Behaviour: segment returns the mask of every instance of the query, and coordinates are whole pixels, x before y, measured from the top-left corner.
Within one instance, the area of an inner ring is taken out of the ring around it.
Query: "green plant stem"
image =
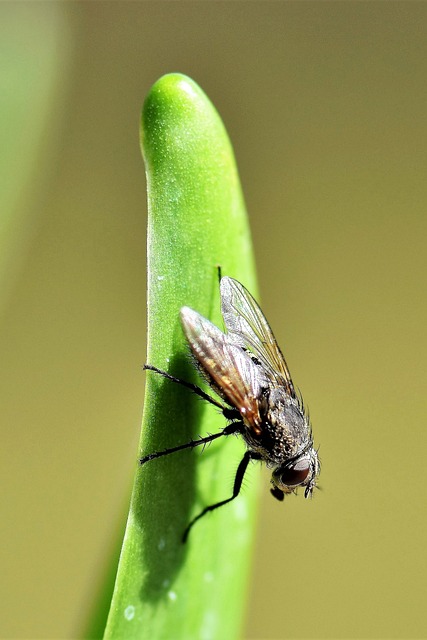
[[[257,494],[256,470],[251,469],[242,494],[232,503],[202,518],[194,527],[185,546],[180,540],[188,521],[205,506],[230,496],[235,472],[245,449],[239,439],[230,437],[217,440],[204,452],[187,450],[153,461],[137,468],[127,525],[105,638],[185,639],[238,638],[245,601]],[[148,363],[183,379],[202,384],[191,363],[179,321],[179,308],[187,304],[221,327],[217,266],[221,265],[222,273],[238,278],[254,293],[255,281],[250,236],[232,148],[220,118],[207,97],[193,81],[178,73],[163,77],[153,86],[145,102],[142,117],[142,145],[147,175],[149,212],[148,235]],[[140,451],[141,455],[182,444],[197,436],[218,431],[227,423],[217,411],[188,390],[148,371]]]

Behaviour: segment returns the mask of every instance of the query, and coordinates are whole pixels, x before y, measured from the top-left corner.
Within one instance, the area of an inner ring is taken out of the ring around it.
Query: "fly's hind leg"
[[[152,371],[159,374],[164,377],[189,389],[200,397],[221,410],[225,418],[234,421],[217,433],[182,444],[172,448],[146,455],[140,459],[140,464],[142,465],[151,460],[168,455],[189,448],[191,449],[201,445],[205,446],[214,440],[223,436],[231,435],[237,433],[241,433],[243,427],[240,414],[237,410],[230,407],[225,406],[205,392],[195,384],[177,378],[164,371],[157,368],[151,365],[144,365],[144,369]]]
[[[240,414],[236,409],[226,406],[208,394],[204,392],[201,388],[194,384],[181,379],[151,365],[145,364],[142,370],[148,370],[157,373],[163,377],[187,388],[206,401],[220,409],[226,419],[232,420],[233,419],[240,418]]]

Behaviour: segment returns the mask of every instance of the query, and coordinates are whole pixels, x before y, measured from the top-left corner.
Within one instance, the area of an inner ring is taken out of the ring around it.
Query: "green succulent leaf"
[[[137,466],[128,519],[105,638],[198,639],[238,637],[246,598],[257,493],[257,470],[251,465],[243,491],[236,500],[201,519],[192,530],[187,543],[182,544],[182,534],[190,520],[207,505],[231,496],[235,472],[245,449],[239,438],[228,436],[214,442],[205,451],[189,449]],[[222,328],[219,303],[218,264],[223,274],[235,277],[256,294],[251,240],[233,152],[222,122],[211,103],[194,81],[180,74],[170,74],[159,79],[148,94],[142,113],[142,147],[147,176],[149,213],[148,228],[148,349],[147,362],[179,378],[203,385],[189,357],[179,320],[179,309],[185,305],[193,308]],[[185,388],[148,370],[140,450],[140,456],[184,443],[198,436],[220,431],[226,423],[220,412]]]

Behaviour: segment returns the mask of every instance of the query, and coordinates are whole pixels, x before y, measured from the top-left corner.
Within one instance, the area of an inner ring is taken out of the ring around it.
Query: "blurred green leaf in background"
[[[0,171],[1,181],[0,196],[1,200],[0,229],[0,314],[3,309],[20,267],[25,259],[31,237],[37,226],[36,201],[43,198],[43,189],[48,188],[51,172],[55,171],[54,165],[57,128],[53,108],[64,89],[71,53],[70,27],[65,10],[60,3],[38,4],[34,8],[25,3],[6,3],[2,7],[0,25],[0,56],[2,68],[0,75]]]

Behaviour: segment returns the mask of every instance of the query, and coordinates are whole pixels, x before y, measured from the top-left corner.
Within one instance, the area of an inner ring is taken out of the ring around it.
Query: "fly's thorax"
[[[310,428],[306,417],[297,399],[290,397],[281,386],[276,388],[271,388],[267,400],[267,407],[265,415],[265,428],[270,433],[274,443],[272,459],[277,463],[284,462],[288,459],[293,457],[306,446],[310,439]]]
[[[252,427],[251,423],[243,419],[246,429],[243,435],[249,447],[261,454],[262,458],[269,467],[275,467],[292,459],[300,452],[306,448],[310,441],[311,435],[309,424],[297,400],[289,396],[283,388],[270,386],[264,390],[263,394],[258,397],[258,408],[261,421],[259,429],[255,431]]]

